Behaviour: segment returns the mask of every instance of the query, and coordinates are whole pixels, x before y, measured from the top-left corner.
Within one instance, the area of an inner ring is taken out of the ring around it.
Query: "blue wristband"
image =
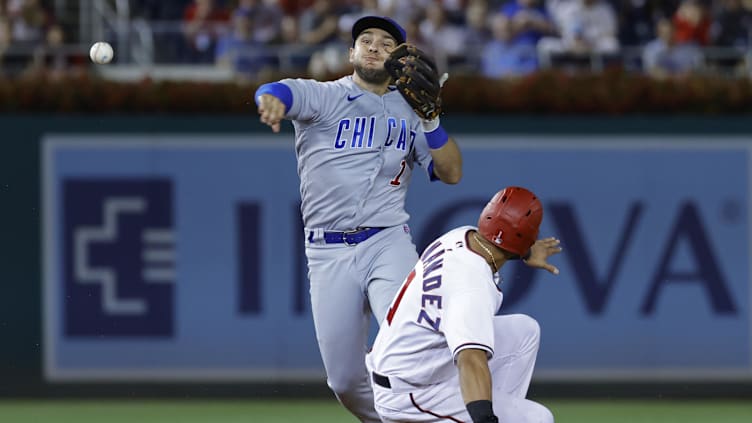
[[[285,106],[287,112],[291,109],[293,101],[293,94],[291,89],[285,84],[278,82],[271,83],[267,83],[260,86],[257,90],[254,98],[257,105],[258,105],[259,101],[258,99],[260,95],[269,94],[278,98]]]
[[[440,124],[436,129],[430,132],[425,133],[426,138],[428,146],[432,149],[438,149],[445,145],[449,139],[448,135]]]

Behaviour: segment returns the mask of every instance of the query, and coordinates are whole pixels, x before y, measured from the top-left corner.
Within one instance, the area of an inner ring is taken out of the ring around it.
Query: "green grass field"
[[[193,400],[188,399],[177,401],[112,400],[108,401],[66,401],[0,400],[0,422],[5,423],[171,423],[347,423],[356,423],[355,419],[348,414],[335,401],[271,400],[267,401]],[[542,400],[554,413],[557,423],[752,423],[752,401],[638,401],[620,400],[616,401],[594,400]]]

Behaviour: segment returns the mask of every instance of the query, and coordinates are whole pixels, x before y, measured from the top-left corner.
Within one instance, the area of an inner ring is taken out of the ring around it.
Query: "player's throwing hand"
[[[530,255],[524,262],[530,267],[543,269],[548,271],[555,275],[559,275],[559,269],[547,262],[547,258],[562,251],[559,240],[553,237],[537,240],[530,248]]]
[[[260,115],[260,120],[261,122],[270,126],[275,133],[279,132],[280,128],[280,123],[286,112],[286,106],[276,97],[269,94],[261,94],[258,99],[258,112]]]

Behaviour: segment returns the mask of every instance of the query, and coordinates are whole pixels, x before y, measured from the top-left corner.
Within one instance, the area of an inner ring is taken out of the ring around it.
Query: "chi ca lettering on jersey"
[[[369,148],[380,147],[380,145],[374,143],[374,137],[377,121],[375,117],[357,117],[353,118],[346,118],[339,121],[337,134],[333,145],[335,149],[354,148]],[[410,151],[414,144],[417,132],[409,128],[407,120],[393,117],[388,117],[386,122],[387,128],[387,134],[383,145],[388,148],[391,147],[397,150],[406,151]]]

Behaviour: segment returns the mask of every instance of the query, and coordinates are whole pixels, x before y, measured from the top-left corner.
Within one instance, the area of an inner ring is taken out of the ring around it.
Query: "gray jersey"
[[[415,163],[428,170],[431,158],[419,118],[396,90],[381,96],[362,89],[353,81],[351,75],[335,81],[323,82],[305,79],[287,79],[280,81],[289,87],[294,95],[292,105],[286,116],[294,123],[303,221],[306,228],[322,228],[326,230],[347,230],[359,227],[387,227],[406,223],[409,217],[404,207],[406,193]]]

